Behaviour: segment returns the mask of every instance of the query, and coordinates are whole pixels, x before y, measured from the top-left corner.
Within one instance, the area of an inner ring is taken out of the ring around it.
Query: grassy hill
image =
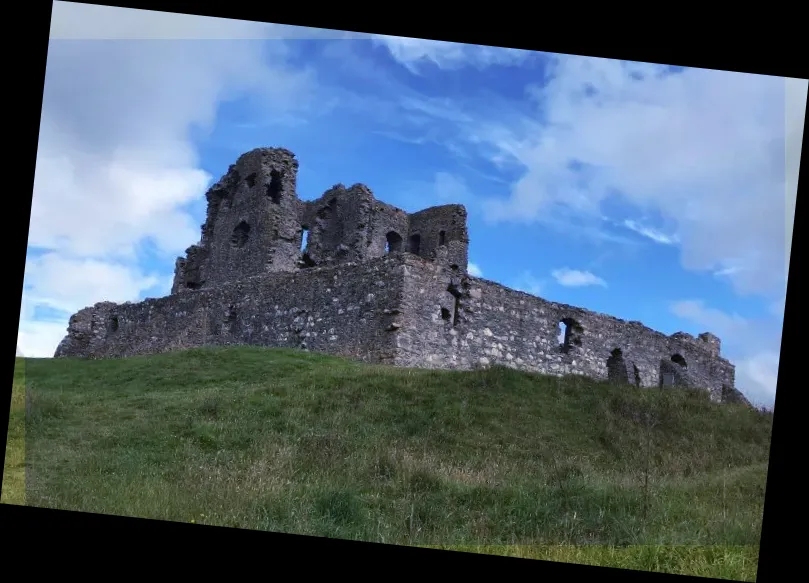
[[[199,349],[147,357],[103,361],[18,359],[2,501],[21,501],[21,442],[25,416],[26,504],[59,508],[393,543],[442,547],[749,580],[755,580],[772,417],[741,406],[712,404],[699,393],[619,386],[573,377],[557,379],[500,368],[465,372],[395,369],[302,352],[241,347]]]

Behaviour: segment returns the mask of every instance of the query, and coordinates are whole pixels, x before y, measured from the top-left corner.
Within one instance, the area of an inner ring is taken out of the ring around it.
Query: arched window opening
[[[245,221],[241,221],[234,229],[231,239],[232,246],[236,248],[241,248],[245,246],[249,239],[250,225]]]
[[[386,236],[386,253],[394,253],[402,251],[402,237],[397,233],[391,230]]]

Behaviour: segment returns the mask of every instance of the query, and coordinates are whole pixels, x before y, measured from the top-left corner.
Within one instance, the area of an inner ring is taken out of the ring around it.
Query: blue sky
[[[486,278],[551,299],[639,321],[666,333],[713,331],[723,339],[723,353],[737,365],[737,385],[754,401],[771,406],[774,396],[789,251],[806,100],[806,81],[419,40],[355,34],[55,2],[53,16],[18,344],[25,356],[51,356],[72,312],[101,300],[125,301],[165,295],[169,291],[175,257],[198,239],[205,212],[204,192],[242,153],[255,147],[280,146],[294,150],[300,162],[299,196],[311,200],[336,183],[366,183],[380,199],[412,212],[432,205],[461,202],[469,209],[471,269]]]

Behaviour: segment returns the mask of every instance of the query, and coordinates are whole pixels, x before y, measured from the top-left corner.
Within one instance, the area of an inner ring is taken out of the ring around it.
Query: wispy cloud
[[[672,245],[679,242],[678,238],[674,235],[668,235],[653,228],[641,225],[632,220],[625,220],[623,225],[627,228],[657,243],[668,245]]]
[[[605,287],[607,286],[606,282],[601,278],[588,271],[583,271],[564,268],[552,271],[551,275],[560,285],[568,287],[600,286]]]
[[[245,97],[263,105],[269,104],[281,115],[310,107],[314,81],[309,70],[291,68],[285,41],[255,42],[255,38],[292,38],[306,31],[255,23],[110,7],[54,2],[28,245],[40,249],[44,255],[26,262],[24,297],[18,340],[19,347],[27,356],[50,356],[66,330],[69,313],[101,299],[116,301],[137,300],[147,291],[157,289],[155,295],[168,292],[171,275],[144,273],[138,264],[145,247],[170,261],[199,236],[199,222],[186,211],[190,203],[200,200],[212,177],[202,169],[190,132],[211,130],[220,104],[228,100]],[[63,311],[64,318],[42,320],[43,308]],[[216,40],[167,41],[176,38]]]
[[[725,268],[728,261],[741,261],[747,268],[726,274],[729,282],[740,293],[774,294],[783,291],[792,230],[807,89],[807,81],[731,72],[696,69],[674,70],[667,66],[565,55],[543,55],[547,62],[545,81],[531,87],[532,105],[501,96],[483,100],[474,95],[448,103],[429,100],[438,109],[424,108],[420,112],[455,128],[454,139],[463,138],[484,161],[498,160],[501,167],[521,170],[510,191],[485,199],[485,214],[493,221],[585,223],[596,229],[606,201],[615,197],[634,210],[659,216],[677,235],[631,221],[622,226],[663,245],[678,245],[683,268],[711,273]],[[424,54],[427,41],[418,41],[414,54]],[[461,59],[456,48],[452,58]]]
[[[465,44],[442,41],[379,35],[373,35],[374,41],[388,50],[393,59],[415,74],[419,74],[424,66],[429,65],[447,70],[469,67],[484,68],[497,65],[512,65],[521,63],[535,54],[531,51]]]

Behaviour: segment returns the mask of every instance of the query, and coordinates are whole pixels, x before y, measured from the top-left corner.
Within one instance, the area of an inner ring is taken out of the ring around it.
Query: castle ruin
[[[206,345],[252,345],[300,348],[396,366],[447,369],[466,369],[499,364],[523,370],[555,375],[573,374],[641,386],[685,386],[708,390],[714,402],[743,400],[734,386],[735,367],[720,355],[720,339],[707,332],[694,337],[682,331],[668,336],[641,325],[568,305],[552,302],[467,274],[468,233],[466,211],[462,205],[437,206],[411,214],[377,200],[366,185],[334,186],[315,201],[300,201],[296,189],[298,163],[292,151],[264,147],[245,153],[207,193],[207,215],[199,241],[177,260],[170,296],[133,303],[100,302],[71,316],[67,332],[54,357],[110,358],[154,353]],[[566,330],[560,341],[560,325]]]

